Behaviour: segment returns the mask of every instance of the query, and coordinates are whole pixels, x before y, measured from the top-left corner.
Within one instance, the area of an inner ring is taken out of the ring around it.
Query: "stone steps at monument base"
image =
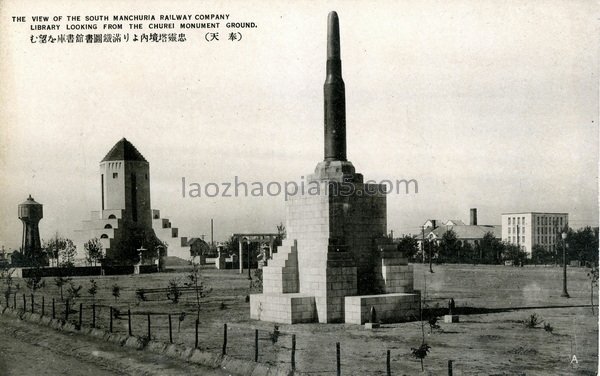
[[[278,251],[263,269],[263,291],[273,293],[296,293],[299,291],[298,270],[297,250],[295,241],[284,241],[283,245],[278,247]]]

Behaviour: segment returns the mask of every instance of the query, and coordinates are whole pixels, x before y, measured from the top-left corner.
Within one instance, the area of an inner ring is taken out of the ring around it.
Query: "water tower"
[[[22,252],[25,259],[30,260],[37,259],[41,254],[41,244],[38,223],[43,217],[43,205],[37,202],[29,195],[26,201],[18,205],[18,214],[23,223],[22,248]]]

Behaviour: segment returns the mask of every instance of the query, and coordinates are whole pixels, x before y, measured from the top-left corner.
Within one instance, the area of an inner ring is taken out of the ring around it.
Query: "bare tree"
[[[102,256],[103,247],[101,241],[97,238],[93,238],[84,244],[84,248],[86,253],[86,260],[91,266],[92,264],[95,266],[97,262]]]

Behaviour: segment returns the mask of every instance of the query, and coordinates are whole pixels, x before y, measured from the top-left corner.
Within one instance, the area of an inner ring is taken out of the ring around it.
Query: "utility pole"
[[[424,265],[425,261],[425,242],[424,227],[422,227],[422,262]]]

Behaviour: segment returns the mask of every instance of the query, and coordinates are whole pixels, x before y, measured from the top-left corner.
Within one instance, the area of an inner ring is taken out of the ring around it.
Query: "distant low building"
[[[487,233],[491,233],[496,239],[501,239],[502,229],[500,225],[442,225],[432,230],[426,235],[426,239],[440,242],[446,232],[452,230],[456,235],[457,240],[463,244],[468,243],[475,247],[484,237]]]
[[[429,241],[440,242],[446,232],[452,230],[456,235],[457,240],[463,244],[468,243],[474,246],[478,244],[487,233],[491,233],[496,239],[500,240],[502,236],[502,226],[498,225],[479,225],[477,222],[477,209],[473,208],[470,212],[470,221],[468,225],[461,220],[455,219],[444,222],[440,220],[427,220],[423,225],[423,232],[419,243],[423,238]]]
[[[532,255],[532,250],[535,245],[541,245],[547,250],[554,253],[560,248],[561,234],[564,229],[568,227],[568,213],[519,212],[515,213],[506,213],[502,214],[502,240],[520,246],[527,254],[530,259]]]
[[[424,224],[421,226],[423,230],[432,229],[437,227],[443,224],[443,221],[439,219],[427,219]]]

